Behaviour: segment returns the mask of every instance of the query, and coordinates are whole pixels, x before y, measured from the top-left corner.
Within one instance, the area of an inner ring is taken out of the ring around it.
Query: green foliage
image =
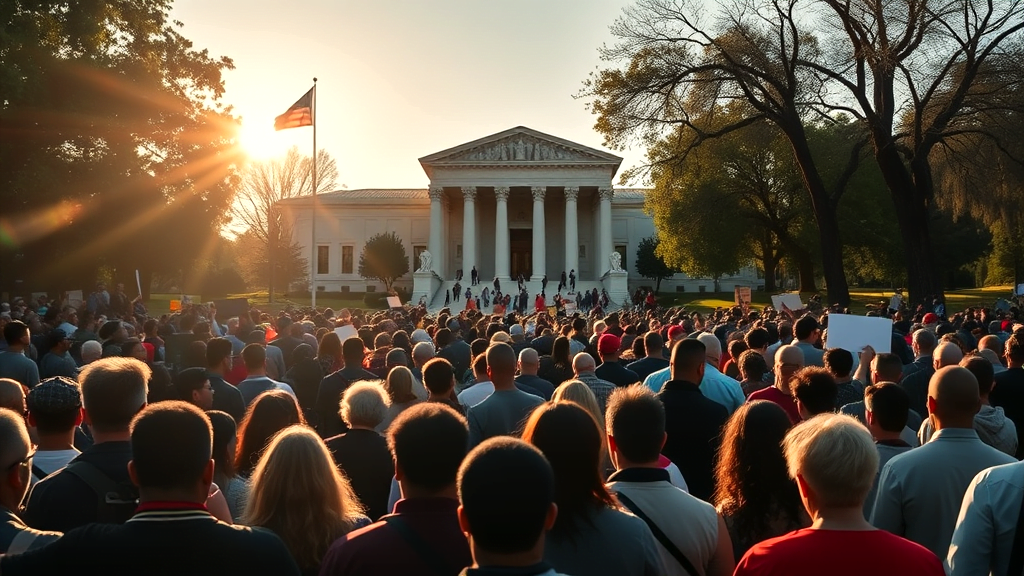
[[[258,288],[273,286],[286,292],[292,284],[308,280],[308,259],[301,245],[291,240],[290,230],[286,230],[283,234],[269,243],[251,231],[247,231],[235,240],[236,261],[240,273],[248,286]],[[273,278],[271,278],[271,264],[273,264]]]
[[[394,281],[403,276],[409,272],[409,262],[403,242],[394,232],[376,234],[366,242],[360,255],[358,266],[358,274],[362,277],[368,279],[376,279],[384,284],[386,292],[391,292]]]
[[[0,2],[0,134],[0,195],[5,227],[12,232],[0,248],[0,262],[5,281],[24,280],[27,285],[54,289],[87,287],[101,266],[115,267],[117,279],[126,280],[139,268],[144,276],[188,268],[205,250],[224,222],[241,159],[233,140],[238,121],[220,100],[224,90],[222,71],[234,68],[231,59],[211,57],[206,50],[197,50],[180,32],[182,24],[170,21],[171,0],[104,0],[85,2],[35,1]]]
[[[652,236],[641,240],[638,246],[636,257],[636,270],[643,277],[655,280],[655,294],[660,290],[660,282],[664,279],[671,277],[676,271],[665,263],[664,259],[656,253],[659,242],[657,236]]]
[[[1003,284],[1011,284],[1015,286],[1024,281],[1024,224],[1018,222],[1017,229],[1011,229],[1006,223],[997,221],[993,225],[991,229],[993,237],[992,242],[992,250],[987,260],[987,275],[984,282],[988,285]]]

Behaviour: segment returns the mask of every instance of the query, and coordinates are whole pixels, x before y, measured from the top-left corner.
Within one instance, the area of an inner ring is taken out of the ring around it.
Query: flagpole
[[[310,263],[311,285],[311,304],[315,313],[316,303],[316,286],[315,282],[316,272],[316,267],[318,264],[318,248],[316,234],[316,222],[319,210],[317,191],[318,184],[317,179],[317,170],[316,115],[316,86],[317,78],[314,77],[312,105],[313,146],[312,165],[312,191],[313,209],[311,231],[312,229],[312,257]]]

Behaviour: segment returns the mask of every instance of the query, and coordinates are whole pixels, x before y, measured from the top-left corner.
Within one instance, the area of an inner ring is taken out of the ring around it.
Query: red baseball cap
[[[678,325],[673,325],[675,326],[670,327],[668,331],[668,336],[669,340],[673,340],[685,334],[683,327]]]
[[[621,339],[613,334],[605,333],[601,335],[598,341],[598,352],[602,355],[610,355],[618,352],[621,346]]]
[[[939,317],[934,313],[929,313],[925,314],[923,318],[923,324],[934,324],[938,323]]]

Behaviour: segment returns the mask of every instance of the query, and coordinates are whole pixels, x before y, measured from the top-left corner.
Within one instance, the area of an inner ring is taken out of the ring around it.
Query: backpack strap
[[[17,533],[11,541],[5,553],[7,556],[21,554],[29,550],[34,542],[40,534],[34,531],[28,530],[22,530]]]
[[[616,493],[617,498],[627,509],[646,523],[655,537],[668,552],[676,559],[686,572],[692,576],[697,576],[700,574],[694,566],[685,555],[669,538],[652,519],[648,516],[630,499],[620,491]]]
[[[41,480],[48,475],[48,474],[33,464],[31,468],[31,473],[38,479],[36,480]]]
[[[97,496],[97,507],[99,518],[103,518],[103,512],[108,505],[137,505],[138,499],[125,497],[121,490],[121,486],[91,463],[80,460],[74,460],[64,469],[85,482]]]
[[[451,576],[458,573],[458,569],[452,567],[440,556],[436,550],[432,547],[399,515],[388,515],[383,518],[387,525],[395,529],[406,543],[412,548],[420,559],[425,562],[431,572],[437,576]]]
[[[1021,505],[1021,509],[1018,515],[1012,549],[1007,575],[1016,576],[1024,574],[1024,497],[1022,497]]]

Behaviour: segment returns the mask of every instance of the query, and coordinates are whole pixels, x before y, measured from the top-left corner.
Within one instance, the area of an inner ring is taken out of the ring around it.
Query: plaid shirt
[[[606,404],[609,396],[615,388],[614,384],[605,380],[600,379],[592,372],[578,374],[576,378],[586,384],[594,393],[603,415],[606,410]]]

